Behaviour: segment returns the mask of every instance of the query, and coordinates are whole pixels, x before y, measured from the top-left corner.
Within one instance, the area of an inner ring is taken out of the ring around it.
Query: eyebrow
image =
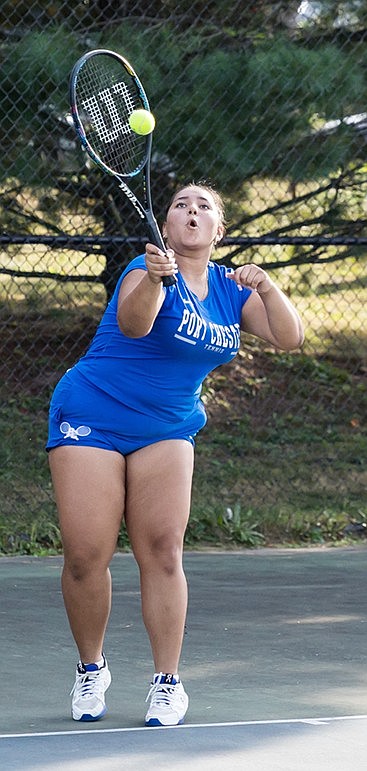
[[[179,196],[175,198],[175,201],[186,200],[190,198],[190,196]],[[204,201],[209,204],[210,204],[210,199],[204,196],[198,196],[198,199]]]

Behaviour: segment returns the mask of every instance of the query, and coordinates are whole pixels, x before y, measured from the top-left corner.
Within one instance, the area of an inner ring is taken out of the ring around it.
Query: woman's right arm
[[[162,283],[162,276],[168,274],[168,268],[172,272],[175,266],[173,252],[165,254],[152,244],[146,244],[146,260],[147,270],[136,269],[127,274],[122,282],[119,293],[117,315],[118,324],[122,333],[128,337],[135,338],[143,337],[150,332],[165,298],[165,294]]]

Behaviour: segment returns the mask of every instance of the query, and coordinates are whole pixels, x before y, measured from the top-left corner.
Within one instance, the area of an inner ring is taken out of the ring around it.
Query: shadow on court
[[[0,769],[84,771],[145,769],[151,762],[159,769],[248,769],[252,771],[320,771],[328,765],[335,771],[364,771],[367,767],[367,606],[365,596],[367,547],[354,548],[185,553],[185,565],[189,586],[189,608],[180,674],[191,699],[185,726],[172,729],[142,729],[146,706],[144,702],[152,673],[149,646],[141,618],[138,570],[131,554],[115,555],[112,566],[114,592],[112,613],[105,646],[113,679],[107,695],[108,716],[97,724],[79,724],[70,719],[70,691],[74,681],[76,655],[64,611],[60,587],[61,558],[0,558],[0,638],[3,660],[1,684]]]

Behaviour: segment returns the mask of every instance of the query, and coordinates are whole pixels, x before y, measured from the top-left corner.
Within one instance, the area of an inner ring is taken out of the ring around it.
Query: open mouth
[[[196,219],[195,218],[191,218],[188,222],[188,226],[191,228],[195,228],[194,229],[198,227],[198,223]]]

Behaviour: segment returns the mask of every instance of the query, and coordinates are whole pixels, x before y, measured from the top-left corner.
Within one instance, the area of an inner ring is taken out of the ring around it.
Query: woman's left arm
[[[263,269],[253,264],[249,264],[236,269],[228,277],[236,282],[238,286],[246,287],[254,290],[243,307],[241,325],[241,329],[250,334],[255,335],[284,350],[293,350],[297,348],[303,343],[304,335],[302,322],[295,308],[288,298],[277,286]]]

